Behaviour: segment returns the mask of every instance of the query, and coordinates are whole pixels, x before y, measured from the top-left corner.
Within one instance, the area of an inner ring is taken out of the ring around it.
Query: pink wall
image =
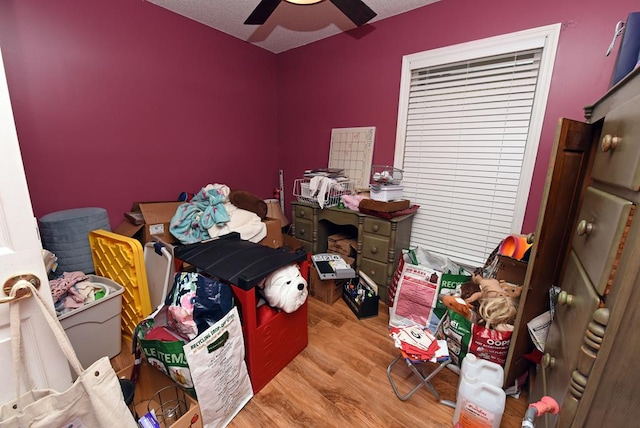
[[[49,212],[77,207],[98,206],[108,209],[112,227],[117,226],[133,201],[175,200],[181,191],[196,192],[204,185],[216,182],[251,191],[263,197],[270,197],[278,179],[277,154],[276,55],[144,1],[118,0],[7,0],[0,2],[0,40],[20,143],[35,214],[39,217]]]
[[[529,232],[535,229],[557,118],[562,117],[583,120],[582,108],[598,99],[607,91],[615,56],[605,57],[617,21],[626,19],[627,13],[635,11],[627,0],[613,0],[606,2],[599,0],[542,0],[531,2],[504,0],[485,1],[469,0],[444,0],[434,4],[372,24],[372,28],[361,28],[278,55],[280,165],[284,168],[289,183],[307,168],[326,166],[331,127],[376,126],[374,164],[393,164],[400,78],[402,56],[431,49],[556,23],[563,24],[533,180],[523,231]]]
[[[616,23],[633,10],[627,0],[579,0],[523,2],[504,1],[446,0],[362,28],[277,55],[267,52],[144,1],[116,0],[7,0],[0,2],[0,39],[34,211],[38,217],[55,210],[98,205],[108,209],[113,227],[133,200],[172,200],[182,191],[196,191],[206,183],[221,182],[268,198],[277,183],[277,169],[284,168],[287,201],[291,201],[291,184],[306,168],[326,166],[331,127],[376,126],[374,164],[393,163],[402,55],[559,22],[563,25],[530,199],[523,231],[534,230],[557,117],[582,118],[582,107],[593,102],[606,91],[615,56],[604,57]]]

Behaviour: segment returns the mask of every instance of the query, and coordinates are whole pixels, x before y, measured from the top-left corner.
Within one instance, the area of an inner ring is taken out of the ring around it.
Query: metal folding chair
[[[457,403],[447,400],[442,400],[440,395],[430,381],[433,378],[449,364],[452,362],[450,358],[442,361],[422,360],[413,360],[408,357],[407,354],[400,350],[400,354],[390,363],[387,369],[387,375],[390,383],[395,394],[400,400],[404,401],[408,399],[419,389],[424,386],[432,392],[438,402],[449,407],[455,408]],[[410,369],[417,377],[419,381],[411,390],[404,394],[400,393],[392,375],[392,370],[397,362],[404,361]],[[438,366],[426,375],[423,367],[428,364],[435,364]]]

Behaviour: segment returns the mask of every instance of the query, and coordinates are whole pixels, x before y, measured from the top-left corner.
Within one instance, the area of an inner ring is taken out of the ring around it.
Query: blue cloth
[[[180,205],[171,220],[170,227],[170,231],[181,243],[186,244],[200,242],[211,237],[207,230],[215,225],[222,225],[229,222],[230,218],[224,205],[226,196],[221,188],[212,188],[204,187],[193,197],[191,201]]]

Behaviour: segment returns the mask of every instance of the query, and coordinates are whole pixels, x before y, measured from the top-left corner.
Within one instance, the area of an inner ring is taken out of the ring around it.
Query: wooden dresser
[[[546,417],[547,427],[622,427],[640,424],[640,372],[635,365],[640,355],[640,267],[640,219],[636,209],[640,199],[640,70],[635,70],[610,90],[604,97],[584,110],[588,123],[561,120],[559,126],[566,131],[557,137],[556,146],[590,143],[590,149],[583,153],[584,176],[576,179],[576,190],[565,202],[578,208],[575,215],[570,215],[569,234],[559,239],[563,249],[557,262],[549,265],[560,272],[556,283],[561,290],[555,310],[556,314],[548,336],[543,359],[537,374],[531,400],[536,401],[543,395],[549,395],[561,403],[560,415]],[[542,265],[536,261],[535,269],[543,269]],[[546,422],[541,419],[538,423],[543,428]]]
[[[331,208],[321,208],[302,202],[292,202],[293,212],[294,234],[303,244],[308,252],[314,254],[327,252],[328,236],[334,233],[345,232],[355,238],[357,242],[356,268],[364,272],[380,286],[379,293],[381,301],[386,303],[388,295],[387,291],[403,248],[409,248],[413,214],[386,219],[347,209]]]

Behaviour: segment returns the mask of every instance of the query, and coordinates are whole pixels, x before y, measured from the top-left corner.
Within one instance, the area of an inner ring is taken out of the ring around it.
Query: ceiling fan
[[[361,0],[329,0],[357,26],[361,26],[374,18],[377,14],[372,10]],[[261,0],[257,7],[253,11],[244,23],[250,25],[263,25],[269,17],[275,10],[282,0]],[[324,0],[283,0],[290,3],[302,5],[308,5],[318,3]]]

